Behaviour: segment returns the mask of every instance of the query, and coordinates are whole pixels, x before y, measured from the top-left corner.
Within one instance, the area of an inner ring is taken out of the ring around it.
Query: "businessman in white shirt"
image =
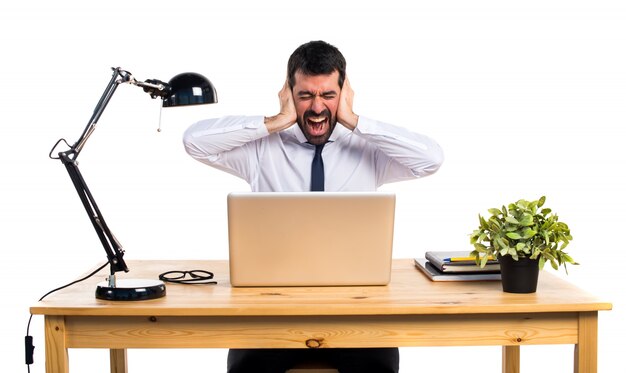
[[[195,123],[184,134],[184,144],[187,152],[195,159],[244,179],[250,184],[252,191],[268,192],[335,191],[374,191],[382,184],[427,176],[437,171],[443,161],[443,152],[437,143],[428,137],[399,127],[360,116],[353,112],[353,91],[346,76],[346,61],[338,49],[324,41],[313,41],[296,48],[288,62],[287,80],[279,93],[280,111],[277,115],[266,117],[232,116],[205,120]],[[399,356],[397,348],[370,348],[366,349],[341,349],[291,350],[287,349],[229,350],[228,373],[258,372],[281,373],[303,361],[320,360],[331,364],[342,373],[399,372]]]

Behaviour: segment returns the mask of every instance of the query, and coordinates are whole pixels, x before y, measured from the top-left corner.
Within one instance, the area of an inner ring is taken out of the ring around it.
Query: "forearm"
[[[381,152],[401,165],[409,169],[412,174],[416,177],[421,177],[429,175],[437,171],[443,162],[443,152],[439,144],[430,137],[410,131],[404,128],[362,117],[359,117],[359,121],[354,131],[357,136],[365,138],[370,143],[374,144]]]
[[[268,132],[269,133],[273,133],[281,131],[290,127],[294,124],[295,120],[280,114],[273,116],[264,118],[264,123]]]
[[[268,131],[263,121],[263,117],[228,116],[220,118],[204,120],[194,124],[187,129],[183,137],[183,141],[186,151],[193,157],[200,160],[209,161],[223,153],[231,151],[251,142],[268,135]]]

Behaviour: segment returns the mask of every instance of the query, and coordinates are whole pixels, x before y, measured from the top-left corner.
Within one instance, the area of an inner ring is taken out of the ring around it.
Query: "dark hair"
[[[339,74],[338,83],[341,88],[345,79],[346,71],[346,62],[344,57],[337,48],[323,41],[311,41],[300,46],[293,52],[288,61],[288,79],[290,87],[293,89],[295,82],[295,73],[299,70],[302,74],[309,75],[327,75],[332,73],[337,70]]]

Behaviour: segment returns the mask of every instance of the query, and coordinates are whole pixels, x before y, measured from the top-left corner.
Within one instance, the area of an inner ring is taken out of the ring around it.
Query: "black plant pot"
[[[536,292],[538,280],[539,268],[537,259],[520,258],[516,261],[509,255],[498,256],[498,260],[500,264],[503,291],[511,293],[532,293]]]

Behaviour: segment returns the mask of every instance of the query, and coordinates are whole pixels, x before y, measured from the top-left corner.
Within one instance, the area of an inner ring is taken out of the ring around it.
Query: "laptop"
[[[232,286],[325,286],[386,285],[390,282],[395,208],[395,194],[386,192],[283,192],[270,193],[236,192],[227,196],[229,247],[230,281]]]

